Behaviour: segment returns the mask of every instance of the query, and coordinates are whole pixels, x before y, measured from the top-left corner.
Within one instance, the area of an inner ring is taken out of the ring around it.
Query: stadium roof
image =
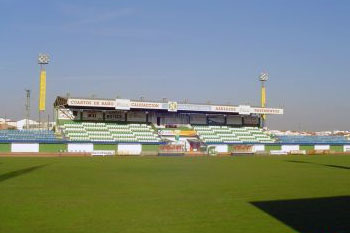
[[[220,113],[237,113],[242,115],[259,114],[278,115],[282,115],[284,111],[280,108],[268,108],[254,107],[247,105],[232,105],[210,104],[181,103],[174,101],[163,102],[159,101],[144,101],[140,100],[120,99],[111,99],[89,98],[73,98],[57,97],[54,106],[57,107],[62,106],[72,108],[84,108],[120,110],[131,110],[135,109],[150,110],[165,110],[169,112],[179,112],[183,111],[190,112],[197,112]]]

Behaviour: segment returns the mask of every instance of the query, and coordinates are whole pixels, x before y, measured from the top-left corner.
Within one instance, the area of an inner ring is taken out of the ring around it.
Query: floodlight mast
[[[50,63],[50,58],[48,54],[46,54],[40,53],[38,56],[38,63],[40,66],[40,79],[39,98],[39,109],[38,107],[39,113],[39,128],[41,128],[41,113],[43,113],[45,111],[46,107],[46,71],[45,66]]]
[[[268,73],[264,72],[262,72],[259,76],[259,80],[261,83],[261,107],[264,108],[266,107],[266,95],[265,82],[268,81],[269,77]],[[267,115],[263,114],[261,120],[261,126],[264,127],[265,127],[266,121],[266,116]]]

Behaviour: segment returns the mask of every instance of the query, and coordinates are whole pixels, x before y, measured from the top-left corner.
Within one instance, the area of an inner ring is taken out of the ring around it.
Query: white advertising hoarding
[[[121,110],[130,110],[131,103],[129,99],[116,99],[115,104],[115,108]]]
[[[265,145],[260,144],[258,145],[254,145],[252,150],[253,150],[254,153],[259,152],[265,152]]]
[[[94,151],[94,147],[92,143],[80,143],[82,144],[76,143],[71,143],[69,144],[68,145],[68,152],[79,152],[90,153]]]
[[[330,145],[315,145],[314,148],[316,150],[330,150]]]
[[[249,115],[253,112],[250,106],[248,105],[240,105],[239,104],[238,109],[239,114],[244,115]]]
[[[111,107],[115,108],[115,101],[113,100],[101,100],[83,99],[68,99],[67,103],[69,106],[73,106],[90,107]]]
[[[168,102],[168,111],[171,112],[177,112],[178,108],[178,106],[177,102]]]
[[[259,114],[271,114],[282,115],[284,113],[283,109],[273,108],[252,108],[252,113]]]
[[[122,144],[118,144],[118,155],[140,155],[142,151],[142,145],[140,144],[126,144],[120,143]]]
[[[350,152],[350,145],[344,145],[343,147],[343,151],[346,152]]]
[[[215,151],[218,153],[227,153],[228,151],[228,145],[223,144],[221,145],[212,145],[215,146]]]
[[[234,106],[217,106],[213,105],[212,107],[211,105],[211,111],[218,112],[238,112],[238,108]]]
[[[192,111],[215,112],[225,112],[238,113],[242,115],[259,114],[283,114],[283,109],[273,108],[266,108],[252,107],[248,105],[241,105],[237,106],[227,105],[220,105],[198,104],[180,104],[176,102],[172,101],[167,103],[155,102],[135,101],[128,99],[120,99],[110,100],[106,99],[102,100],[82,99],[76,98],[70,98],[66,101],[69,106],[92,107],[103,107],[114,108],[119,110],[142,109],[156,109],[167,110],[170,112],[175,112],[179,110],[186,111]]]
[[[299,145],[282,145],[281,150],[281,151],[285,152],[298,151],[299,149]]]
[[[163,103],[151,102],[134,101],[132,101],[130,102],[130,106],[131,108],[146,109],[168,109],[165,107],[163,107]]]
[[[189,111],[211,111],[211,106],[209,105],[192,104],[191,104],[178,104],[178,110]]]
[[[33,152],[35,153],[39,152],[39,144],[37,143],[12,143],[11,146],[11,152]]]

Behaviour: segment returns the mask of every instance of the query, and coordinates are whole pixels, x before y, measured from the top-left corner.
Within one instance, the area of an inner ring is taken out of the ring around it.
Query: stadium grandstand
[[[332,150],[343,152],[350,150],[350,141],[345,136],[305,136],[275,135],[262,126],[265,115],[283,115],[283,109],[254,107],[247,105],[221,105],[186,103],[180,103],[173,101],[152,101],[121,99],[108,99],[74,98],[57,97],[54,103],[55,118],[56,124],[54,130],[0,130],[0,151],[15,152],[18,147],[20,151],[37,152],[90,152],[103,151],[116,154],[158,154],[162,152],[187,153],[185,152],[206,153],[213,151],[219,153],[253,153],[260,152],[271,153],[299,151],[306,149],[311,150]]]
[[[283,114],[283,110],[274,108],[257,108],[245,105],[236,106],[197,104],[185,104],[174,102],[139,101],[124,99],[103,99],[67,98],[58,97],[55,102],[56,119],[57,129],[63,135],[65,139],[72,141],[90,141],[111,142],[162,143],[171,136],[192,135],[204,143],[269,143],[274,142],[273,138],[260,128],[262,114]]]

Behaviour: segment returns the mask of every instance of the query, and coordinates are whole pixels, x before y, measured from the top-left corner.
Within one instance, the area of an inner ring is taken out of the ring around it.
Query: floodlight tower
[[[269,78],[268,73],[262,72],[259,76],[259,80],[261,83],[261,107],[264,108],[266,107],[266,94],[265,83],[268,79]],[[265,126],[266,116],[264,113],[262,116],[262,127],[264,127]]]
[[[49,65],[50,58],[48,54],[39,54],[38,59],[38,63],[40,66],[40,82],[39,101],[39,109],[38,107],[39,113],[39,129],[41,126],[41,115],[46,109],[46,70],[45,68],[48,63]]]

